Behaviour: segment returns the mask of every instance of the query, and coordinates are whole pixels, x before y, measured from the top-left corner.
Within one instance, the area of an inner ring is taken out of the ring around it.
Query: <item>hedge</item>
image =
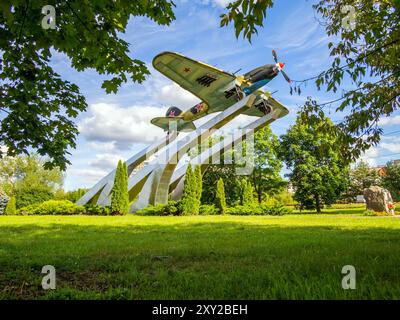
[[[51,200],[38,204],[33,204],[22,208],[18,210],[18,214],[23,215],[110,215],[110,211],[111,211],[109,207],[105,207],[89,205],[82,206],[75,204],[70,201],[66,200]]]

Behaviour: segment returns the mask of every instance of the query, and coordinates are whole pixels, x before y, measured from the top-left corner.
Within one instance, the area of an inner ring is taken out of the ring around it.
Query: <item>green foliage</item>
[[[365,210],[363,213],[364,216],[372,216],[370,217],[379,216],[389,216],[391,215],[385,212],[377,212],[373,210]]]
[[[200,215],[215,215],[219,214],[219,210],[214,206],[216,205],[211,205],[205,204],[207,205],[201,205],[199,211]]]
[[[30,205],[22,208],[17,211],[19,215],[87,215],[106,216],[111,214],[110,207],[105,207],[94,205],[89,205],[81,206],[71,202],[67,200],[50,200],[44,202]]]
[[[44,166],[45,160],[36,155],[29,156],[6,157],[0,158],[0,187],[9,195],[14,195],[27,189],[47,189],[50,193],[54,193],[56,190],[61,188],[63,183],[63,175],[59,169],[46,170]]]
[[[71,65],[78,71],[93,69],[101,74],[110,76],[102,84],[107,93],[116,92],[121,85],[130,80],[141,83],[149,72],[144,62],[134,58],[129,50],[129,44],[120,37],[126,29],[130,16],[146,17],[161,25],[169,25],[175,18],[173,11],[174,3],[169,0],[125,1],[69,0],[70,1],[55,0],[48,2],[36,1],[6,0],[0,4],[0,50],[3,54],[0,63],[0,83],[1,87],[0,104],[5,113],[1,121],[0,138],[2,144],[7,146],[9,155],[29,152],[31,148],[36,149],[39,154],[47,155],[50,159],[47,165],[56,165],[64,169],[69,162],[66,156],[68,148],[74,148],[77,128],[73,120],[81,112],[86,110],[87,104],[76,85],[62,79],[53,69],[50,63],[53,53],[64,54],[71,60]],[[41,22],[45,16],[41,13],[43,5],[52,4],[56,9],[56,29],[43,30]]]
[[[216,190],[218,180],[221,178],[223,179],[226,192],[226,201],[228,205],[232,206],[240,201],[241,194],[240,181],[235,173],[236,167],[234,164],[223,164],[223,157],[221,160],[221,164],[212,164],[208,166],[203,176],[203,187],[201,201],[202,204],[214,204],[216,201]]]
[[[86,204],[85,206],[84,204],[84,214],[87,215],[106,216],[111,215],[111,208],[107,206],[106,207],[97,205]]]
[[[292,211],[284,206],[280,204],[273,205],[273,206],[262,204],[261,205],[257,205],[239,206],[231,207],[227,209],[227,213],[231,215],[265,215],[280,216],[292,213]]]
[[[229,23],[233,22],[236,36],[238,38],[243,31],[243,38],[247,38],[251,42],[252,34],[258,33],[257,28],[261,27],[265,18],[267,13],[267,9],[273,7],[273,0],[256,1],[246,0],[236,0],[228,3],[226,8],[228,13],[220,15],[221,20],[220,23],[221,27],[227,26]]]
[[[111,212],[114,214],[129,214],[129,205],[128,182],[128,176],[126,163],[124,163],[120,160],[117,167],[114,182],[114,184],[111,195]]]
[[[267,215],[280,216],[293,213],[291,209],[286,207],[282,204],[277,204],[273,206],[268,206],[263,204],[262,203],[261,208],[263,215]]]
[[[53,194],[47,187],[43,186],[33,186],[35,187],[18,188],[16,192],[16,204],[17,208],[20,208],[35,204],[38,204],[51,199],[53,198]]]
[[[18,213],[24,215],[76,215],[85,213],[85,207],[77,205],[71,202],[66,200],[62,201],[54,200],[50,200],[39,204],[33,204],[22,208],[18,210]]]
[[[224,182],[222,178],[220,178],[217,183],[216,198],[216,206],[218,209],[220,214],[225,214],[227,210],[226,200],[225,195]]]
[[[345,16],[341,11],[344,1],[336,0],[322,0],[314,7],[326,24],[327,35],[337,39],[334,43],[329,43],[330,55],[334,57],[331,67],[316,77],[316,84],[319,89],[324,87],[328,91],[337,92],[341,87],[343,82],[350,82],[355,90],[348,90],[343,96],[335,110],[337,112],[343,112],[347,114],[343,122],[337,125],[340,130],[340,141],[343,157],[350,160],[356,159],[371,146],[378,143],[382,132],[378,123],[380,118],[390,116],[399,106],[399,100],[400,74],[398,68],[400,61],[400,50],[399,9],[393,1],[380,1],[378,6],[375,1],[365,0],[347,0],[346,4],[352,5],[356,12],[356,18],[353,29],[345,27],[342,22]],[[323,108],[311,99],[305,106],[307,114],[316,114]]]
[[[196,193],[196,197],[200,203],[202,192],[202,175],[201,166],[199,165],[195,165],[194,174],[194,176],[196,180],[196,187],[195,189]]]
[[[250,175],[250,179],[254,187],[257,197],[259,203],[262,203],[268,195],[273,195],[280,191],[286,186],[286,182],[282,178],[280,174],[282,167],[282,163],[278,156],[278,151],[279,141],[277,136],[273,133],[269,126],[267,126],[257,131],[254,136],[254,169]]]
[[[245,206],[252,206],[255,204],[254,197],[254,189],[251,183],[249,182],[245,179],[243,179],[242,184],[243,191],[242,200],[242,205]]]
[[[330,68],[312,77],[294,83],[295,92],[301,93],[301,88],[310,81],[314,81],[318,89],[324,88],[327,92],[337,92],[345,81],[353,84],[353,90],[346,90],[341,99],[334,101],[339,103],[333,112],[343,112],[347,114],[342,122],[337,125],[339,129],[338,144],[342,150],[342,157],[349,162],[359,158],[362,152],[379,142],[382,131],[378,124],[380,118],[392,115],[399,107],[399,101],[400,73],[398,67],[400,63],[400,4],[399,0],[383,1],[359,0],[321,0],[313,6],[320,22],[325,28],[327,35],[336,41],[328,44],[332,60]],[[237,36],[241,33],[249,40],[263,24],[266,16],[266,11],[274,5],[272,0],[261,1],[235,0],[227,6],[227,12],[221,16],[221,26],[225,26],[232,22]],[[318,114],[327,104],[320,104],[311,98],[304,107],[307,117]],[[351,15],[348,10],[343,14],[344,5],[351,5],[355,11],[355,22],[347,24]]]
[[[182,203],[182,210],[184,215],[195,215],[199,214],[200,204],[200,200],[199,198],[200,194],[198,189],[199,185],[199,181],[196,175],[196,171],[193,172],[190,162],[187,168],[185,177],[183,193],[181,201]]]
[[[143,209],[138,210],[136,213],[137,215],[148,216],[178,216],[183,215],[182,204],[181,202],[171,201],[169,201],[168,204],[164,205],[160,204],[155,206],[151,205]]]
[[[400,163],[392,161],[391,161],[387,163],[386,168],[386,174],[383,178],[382,184],[385,188],[389,190],[392,196],[394,201],[400,201]]]
[[[352,201],[354,201],[357,195],[362,195],[365,188],[368,188],[374,185],[379,187],[381,184],[381,178],[376,170],[372,168],[366,162],[360,161],[354,169],[350,170],[349,178],[348,189],[344,196]]]
[[[315,206],[317,212],[321,212],[322,204],[331,204],[335,202],[346,188],[347,183],[348,167],[347,163],[343,161],[338,145],[337,136],[332,122],[322,112],[319,117],[313,116],[311,119],[303,118],[300,112],[295,124],[291,126],[287,133],[281,137],[280,150],[280,156],[292,172],[287,175],[296,191],[294,197],[302,206],[311,204]],[[323,126],[327,130],[320,130]]]
[[[296,202],[293,198],[292,194],[290,193],[286,190],[282,190],[281,192],[277,193],[272,196],[268,197],[268,198],[266,202],[267,203],[273,199],[275,205],[276,204],[291,205],[295,205],[296,203]]]
[[[87,189],[79,188],[79,189],[72,191],[68,191],[66,194],[66,199],[74,203],[75,203],[89,190]]]
[[[15,197],[10,197],[4,212],[5,215],[15,215],[17,214],[16,207],[16,201]]]
[[[236,206],[227,208],[226,213],[230,215],[259,215],[259,214],[261,211],[258,206],[244,206],[238,205]]]

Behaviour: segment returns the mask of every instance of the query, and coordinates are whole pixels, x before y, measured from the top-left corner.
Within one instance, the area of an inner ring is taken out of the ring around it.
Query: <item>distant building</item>
[[[387,174],[387,169],[385,165],[380,166],[374,167],[372,169],[376,170],[379,176],[381,177],[385,177]],[[400,165],[400,159],[396,159],[398,160],[393,160],[393,163],[397,165]]]

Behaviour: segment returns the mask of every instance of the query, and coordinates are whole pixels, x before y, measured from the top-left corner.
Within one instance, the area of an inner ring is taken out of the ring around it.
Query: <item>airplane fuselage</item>
[[[274,64],[270,64],[257,68],[245,74],[244,76],[238,77],[236,81],[240,81],[240,87],[236,89],[238,90],[238,94],[242,93],[246,96],[250,95],[257,90],[263,87],[276,77],[279,73],[278,67]],[[193,107],[181,113],[180,116],[186,121],[191,121],[196,120],[214,111],[204,102],[200,102]],[[238,100],[242,97],[238,96]],[[234,86],[237,86],[236,82]]]

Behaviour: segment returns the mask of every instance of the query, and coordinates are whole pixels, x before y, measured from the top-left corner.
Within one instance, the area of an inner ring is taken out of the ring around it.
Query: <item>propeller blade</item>
[[[278,63],[278,59],[276,51],[273,49],[272,52],[272,54],[276,63]]]
[[[286,81],[290,84],[292,82],[285,72],[282,70],[281,71],[281,72]]]

